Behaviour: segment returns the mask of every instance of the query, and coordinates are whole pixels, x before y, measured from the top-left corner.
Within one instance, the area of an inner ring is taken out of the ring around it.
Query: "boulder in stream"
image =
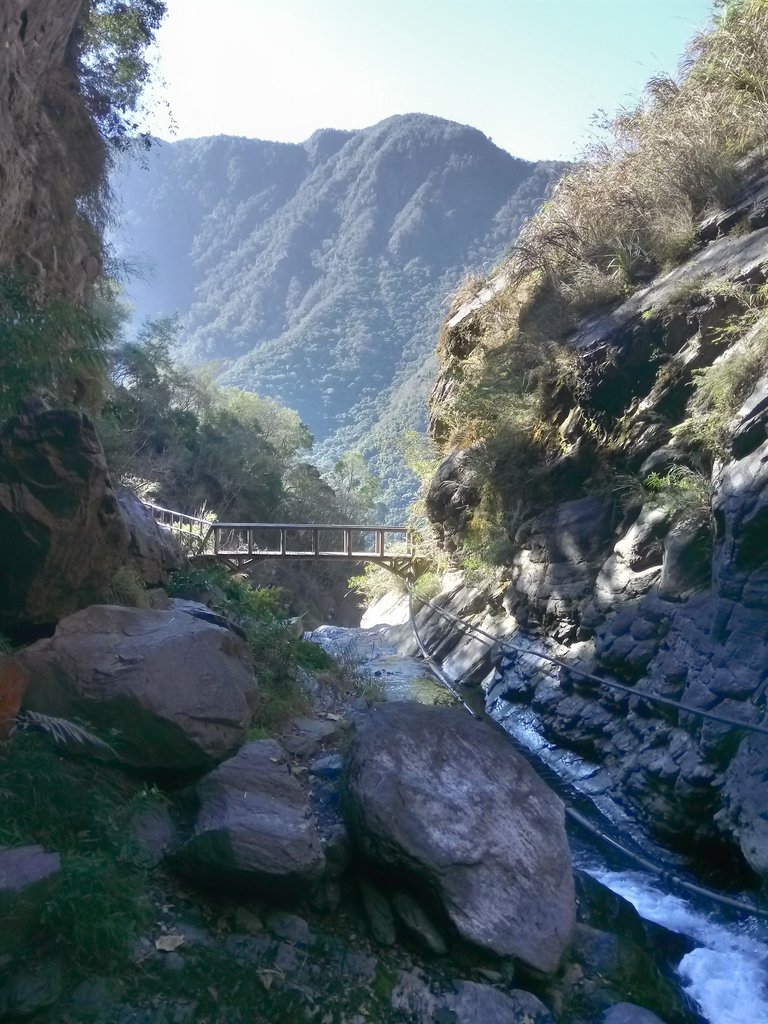
[[[570,941],[575,921],[574,883],[561,801],[542,781],[502,732],[458,710],[401,702],[379,705],[356,721],[348,760],[346,806],[353,838],[361,855],[381,872],[393,876],[431,903],[463,940],[497,957],[513,957],[542,972],[555,971]]]

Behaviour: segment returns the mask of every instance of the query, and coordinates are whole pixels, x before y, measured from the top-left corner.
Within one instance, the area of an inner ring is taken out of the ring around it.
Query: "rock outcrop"
[[[196,881],[225,889],[257,893],[268,898],[297,899],[307,895],[324,872],[325,858],[306,794],[289,770],[286,752],[276,740],[263,740],[250,743],[195,785],[193,795],[199,805],[193,833],[175,855],[174,862],[179,870]]]
[[[168,584],[169,573],[184,565],[185,555],[169,530],[164,530],[157,524],[150,511],[131,491],[121,489],[117,496],[121,512],[129,534],[129,555],[142,581],[149,587],[159,587]]]
[[[574,887],[562,805],[501,732],[473,719],[463,711],[403,703],[379,704],[356,724],[347,767],[347,810],[351,831],[359,853],[375,867],[412,887],[414,896],[430,899],[429,911],[440,914],[463,940],[497,957],[514,957],[540,971],[554,971],[571,938],[575,917]]]
[[[78,211],[76,200],[92,193],[100,183],[105,161],[103,143],[87,111],[77,81],[76,36],[83,0],[4,0],[0,13],[0,94],[3,98],[0,115],[0,266],[10,265],[38,279],[45,286],[77,299],[100,270],[101,243]]]
[[[505,569],[506,593],[486,593],[486,606],[478,610],[472,587],[457,588],[455,579],[436,600],[530,653],[505,656],[494,679],[486,672],[493,652],[458,636],[431,611],[422,612],[419,622],[450,674],[484,682],[490,710],[504,716],[515,702],[533,705],[549,739],[587,755],[607,769],[606,784],[634,806],[654,833],[686,851],[724,858],[733,866],[768,874],[768,837],[762,793],[768,773],[765,739],[594,686],[537,656],[545,653],[645,692],[756,725],[765,724],[765,681],[768,665],[765,623],[768,606],[768,385],[757,354],[746,399],[725,428],[718,457],[685,444],[674,428],[684,419],[696,373],[730,357],[726,350],[764,352],[764,323],[748,329],[750,291],[768,280],[767,179],[761,170],[733,205],[700,225],[698,250],[686,263],[650,282],[616,307],[582,320],[565,340],[586,384],[582,396],[564,389],[554,396],[551,417],[568,458],[578,451],[578,467],[561,488],[556,464],[537,466],[537,480],[549,474],[551,486],[528,497],[511,482],[516,501]],[[482,341],[482,295],[447,322],[441,342],[445,381],[454,396],[461,390],[463,361]],[[468,508],[463,529],[448,501],[429,508],[448,551],[460,546],[472,521]],[[433,436],[445,437],[446,409],[435,401]],[[439,473],[433,485],[436,494],[447,493]],[[606,466],[615,477],[606,487]],[[499,277],[496,292],[509,284]]]
[[[114,606],[93,606],[61,620],[53,638],[42,640],[24,650],[19,659],[31,676],[23,706],[31,710],[82,721],[108,738],[120,763],[155,772],[203,772],[234,752],[244,742],[254,708],[257,689],[247,645],[230,631],[181,612],[143,610]]]
[[[71,410],[50,410],[13,417],[0,432],[0,629],[23,625],[50,626],[69,613],[104,598],[114,573],[124,561],[128,544],[128,534],[108,474],[103,449],[89,417]]]

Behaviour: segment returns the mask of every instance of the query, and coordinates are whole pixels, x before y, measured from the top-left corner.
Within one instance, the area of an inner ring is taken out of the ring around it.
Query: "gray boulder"
[[[111,606],[92,606],[61,621],[54,636],[28,647],[19,659],[31,676],[24,703],[26,709],[82,721],[108,736],[120,763],[145,769],[199,772],[210,768],[242,745],[251,721],[257,689],[247,645],[229,631],[182,613]]]
[[[539,971],[554,972],[571,938],[575,920],[574,883],[561,803],[516,751],[504,734],[458,710],[395,702],[377,706],[356,722],[347,767],[347,812],[353,837],[361,854],[378,867],[403,876],[413,887],[429,896],[465,941],[499,957],[513,956]]]
[[[303,897],[312,889],[324,871],[325,857],[306,794],[288,768],[285,751],[276,740],[251,742],[195,785],[192,793],[200,804],[192,836],[175,855],[174,863],[182,873],[196,880],[223,888],[251,891],[269,898],[287,899]]]
[[[453,1024],[552,1024],[553,1018],[545,1005],[531,993],[519,989],[503,992],[489,985],[466,981],[454,981],[453,991],[434,992],[420,972],[401,972],[392,993],[391,1007],[416,1024],[434,1024],[442,1021]]]
[[[547,1008],[537,997],[526,991],[517,989],[507,993],[499,991],[488,985],[465,981],[455,984],[456,992],[446,997],[447,1008],[455,1014],[457,1024],[521,1024],[526,1021],[532,1024],[550,1024],[552,1017]]]
[[[58,853],[48,853],[41,846],[34,845],[0,850],[0,955],[17,949],[38,928],[43,909],[58,885],[61,877],[61,865]]]

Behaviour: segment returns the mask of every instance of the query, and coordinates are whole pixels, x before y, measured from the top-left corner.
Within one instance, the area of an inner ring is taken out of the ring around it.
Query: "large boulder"
[[[82,721],[108,736],[119,762],[142,769],[197,772],[207,770],[236,750],[244,742],[255,704],[257,688],[247,645],[230,631],[181,612],[136,609],[114,606],[93,606],[61,620],[53,638],[42,640],[23,651],[19,659],[31,676],[24,703],[26,709]]]
[[[90,418],[72,410],[49,410],[22,415],[7,421],[0,434],[0,629],[29,624],[53,624],[65,615],[104,598],[116,569],[124,562],[129,537],[108,474],[103,450]]]
[[[164,586],[168,581],[170,572],[181,567],[186,560],[183,552],[171,533],[158,525],[150,511],[133,492],[122,488],[117,495],[120,508],[129,533],[129,554],[142,581],[149,587]]]
[[[325,865],[325,857],[306,793],[289,770],[286,752],[276,740],[262,740],[250,743],[196,784],[192,793],[199,806],[192,836],[175,855],[174,862],[181,872],[198,881],[226,889],[247,890],[267,897],[297,898],[307,894],[322,875]]]
[[[380,870],[400,876],[417,893],[428,894],[462,939],[496,956],[516,958],[539,971],[554,972],[571,938],[575,921],[574,883],[561,803],[501,732],[459,710],[395,702],[377,706],[356,722],[347,767],[347,810],[353,837],[361,854]]]

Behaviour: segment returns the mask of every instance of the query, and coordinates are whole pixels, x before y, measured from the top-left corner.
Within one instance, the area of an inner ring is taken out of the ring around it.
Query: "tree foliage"
[[[89,404],[98,394],[106,366],[105,350],[110,336],[110,321],[103,313],[58,296],[44,298],[37,296],[28,282],[16,272],[0,273],[0,418],[13,414],[22,400],[36,394],[60,404]]]
[[[143,92],[151,77],[151,66],[147,53],[166,12],[166,0],[86,0],[80,26],[79,61],[81,90],[102,137],[116,149],[123,149],[137,137],[146,144],[150,139],[139,131],[140,121],[138,116]]]
[[[163,318],[145,323],[134,341],[119,340],[111,354],[111,391],[99,423],[112,473],[165,505],[192,514],[209,511],[221,519],[256,521],[335,521],[343,514],[332,488],[321,477],[318,470],[306,462],[313,438],[296,413],[270,398],[218,386],[208,375],[176,365],[173,355],[178,327],[173,319]]]

